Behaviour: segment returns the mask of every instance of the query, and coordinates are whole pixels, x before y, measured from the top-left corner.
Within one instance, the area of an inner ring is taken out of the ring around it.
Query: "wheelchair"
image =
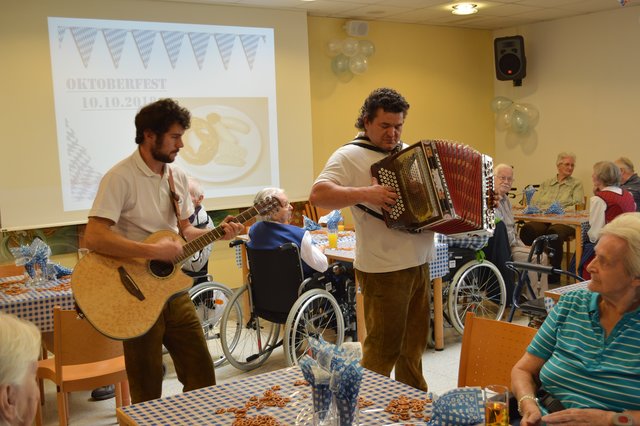
[[[355,336],[355,283],[347,276],[348,270],[346,266],[335,267],[324,273],[305,279],[303,273],[298,246],[292,243],[287,243],[274,250],[254,250],[245,244],[249,269],[248,283],[236,291],[229,299],[220,319],[220,344],[226,360],[235,367],[242,370],[251,370],[263,364],[277,347],[283,346],[288,366],[297,365],[298,361],[308,351],[308,339],[321,337],[326,341],[338,345],[342,344],[345,334],[345,316],[347,320],[347,331]],[[243,240],[235,240],[230,245],[244,244]]]
[[[498,268],[491,262],[483,258],[481,250],[473,248],[464,248],[452,246],[454,240],[450,240],[449,251],[449,273],[443,278],[443,282],[447,283],[443,287],[444,318],[462,335],[464,331],[464,324],[467,312],[473,312],[478,317],[500,320],[504,313],[507,303],[507,293],[504,280]]]
[[[188,292],[190,298],[194,304],[196,312],[202,326],[206,342],[215,368],[224,364],[226,360],[225,354],[222,349],[220,326],[222,315],[230,300],[233,295],[233,291],[223,284],[213,281],[213,278],[207,274],[205,281],[195,285]],[[236,317],[240,308],[239,303],[230,308],[236,312]],[[232,327],[234,323],[229,323]],[[230,333],[234,333],[231,329]]]
[[[516,310],[520,310],[521,313],[529,318],[529,322],[528,326],[535,328],[539,328],[546,318],[547,312],[539,285],[535,288],[531,281],[529,271],[535,272],[539,281],[542,274],[552,274],[565,275],[573,278],[576,282],[583,281],[582,277],[569,271],[566,271],[541,264],[541,259],[543,251],[548,251],[551,258],[556,254],[549,246],[549,242],[558,238],[558,234],[549,234],[537,237],[533,242],[526,262],[507,262],[506,266],[518,274],[518,281],[513,294],[512,306],[508,318],[508,322],[512,322]]]

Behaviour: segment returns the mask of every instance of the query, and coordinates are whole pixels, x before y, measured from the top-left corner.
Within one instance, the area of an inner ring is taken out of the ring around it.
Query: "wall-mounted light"
[[[459,3],[452,6],[452,14],[459,15],[468,15],[473,14],[478,12],[478,9],[476,4],[470,3]]]

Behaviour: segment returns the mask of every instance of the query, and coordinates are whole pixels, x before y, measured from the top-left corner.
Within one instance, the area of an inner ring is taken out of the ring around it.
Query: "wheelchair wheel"
[[[479,262],[472,260],[463,265],[455,274],[449,285],[447,301],[449,319],[454,328],[461,334],[463,333],[465,320],[467,312],[472,312],[479,317],[500,320],[505,310],[507,293],[503,277],[495,265],[488,261]]]
[[[289,313],[285,327],[284,350],[288,366],[298,365],[298,361],[308,350],[308,337],[321,338],[326,341],[340,346],[344,339],[344,319],[338,303],[330,293],[321,289],[313,289],[304,293],[297,299]]]
[[[194,304],[197,315],[201,323],[203,330],[205,339],[215,367],[222,365],[225,361],[225,357],[221,343],[220,323],[223,312],[227,306],[230,299],[233,294],[232,290],[222,284],[215,282],[206,282],[192,287],[189,291],[189,296]],[[239,309],[239,305],[235,304],[234,309]]]
[[[234,293],[223,313],[220,326],[221,334],[221,346],[227,361],[236,368],[247,371],[259,367],[267,360],[276,344],[279,335],[280,325],[261,319],[246,309],[244,301],[250,299],[250,288],[245,285]]]

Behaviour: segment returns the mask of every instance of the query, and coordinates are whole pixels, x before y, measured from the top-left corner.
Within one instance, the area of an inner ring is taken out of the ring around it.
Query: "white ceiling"
[[[640,0],[627,0],[626,6],[621,6],[621,0],[487,0],[472,1],[479,6],[479,13],[467,16],[457,16],[450,13],[452,5],[459,1],[433,0],[316,0],[312,1],[296,0],[169,0],[186,2],[294,10],[307,10],[307,15],[373,21],[378,20],[383,21],[494,30],[545,21],[622,8],[632,8],[640,5]]]

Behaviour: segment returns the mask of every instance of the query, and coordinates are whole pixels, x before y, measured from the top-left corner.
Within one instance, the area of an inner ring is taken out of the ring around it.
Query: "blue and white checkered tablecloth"
[[[292,398],[284,407],[265,407],[259,411],[253,408],[247,412],[247,416],[266,415],[273,416],[281,425],[311,425],[311,388],[307,386],[294,386],[294,381],[304,379],[298,367],[291,367],[223,384],[168,397],[136,404],[121,408],[117,415],[122,424],[131,425],[231,425],[236,416],[232,413],[215,414],[219,408],[242,407],[253,396],[262,397],[263,393],[276,385],[280,385],[279,396]],[[359,415],[359,423],[370,425],[381,425],[393,423],[390,419],[391,414],[383,411],[390,401],[404,395],[409,398],[422,399],[428,397],[426,393],[365,369],[359,396],[374,404],[361,409]],[[431,413],[431,405],[427,404],[423,414],[428,417]],[[419,419],[412,419],[415,423]]]
[[[443,277],[449,273],[448,252],[448,244],[436,241],[436,249],[435,258],[429,262],[430,272],[432,280],[436,278]],[[325,255],[337,257],[355,259],[355,253],[354,249],[356,242],[355,233],[351,231],[345,231],[338,239],[338,249],[325,249]],[[317,234],[313,234],[314,243],[318,245],[327,245],[327,236],[318,232]],[[242,267],[242,259],[241,248],[238,244],[236,247],[236,263],[239,269]]]
[[[562,295],[575,290],[587,289],[588,285],[590,281],[584,281],[577,283],[573,284],[559,287],[555,289],[551,290],[547,290],[545,293],[544,301],[547,312],[550,312],[556,304],[556,300],[548,295],[550,293],[556,294],[558,299]]]
[[[35,288],[29,288],[29,292],[13,295],[8,295],[0,290],[0,311],[18,316],[18,317],[32,322],[36,324],[42,332],[53,332],[54,328],[53,315],[53,310],[54,306],[58,305],[65,309],[74,309],[74,301],[71,289],[59,291],[49,290],[53,287],[63,284],[68,284],[71,278],[63,278],[56,280],[52,280],[39,285]],[[0,283],[5,282],[16,281],[22,277],[4,277],[0,279]]]

